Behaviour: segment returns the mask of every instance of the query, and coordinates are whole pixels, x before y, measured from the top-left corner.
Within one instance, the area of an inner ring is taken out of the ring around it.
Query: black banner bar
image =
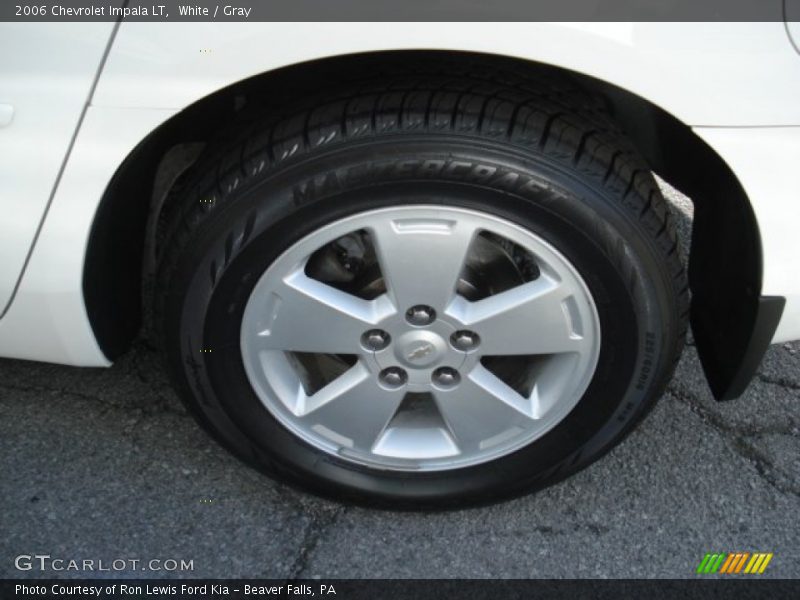
[[[233,0],[229,3],[206,0],[183,1],[173,0],[155,0],[151,2],[140,0],[4,0],[0,5],[0,21],[60,22],[81,21],[113,21],[117,20],[163,22],[285,22],[334,21],[378,22],[401,21],[438,22],[596,21],[783,21],[786,14],[799,11],[800,0]]]
[[[210,598],[225,600],[280,598],[299,600],[315,599],[356,600],[501,600],[508,599],[531,600],[616,600],[624,598],[643,598],[657,600],[673,598],[706,600],[729,599],[744,600],[766,598],[773,600],[797,598],[800,587],[798,580],[769,580],[732,576],[728,578],[690,580],[362,580],[300,580],[296,581],[264,580],[117,580],[110,579],[0,580],[0,597],[19,599],[33,598],[53,600],[148,598],[154,599],[195,600]]]

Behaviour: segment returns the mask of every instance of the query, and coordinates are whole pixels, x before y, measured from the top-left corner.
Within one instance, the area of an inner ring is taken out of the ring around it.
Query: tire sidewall
[[[488,501],[551,483],[594,461],[631,428],[660,392],[674,353],[677,310],[669,276],[654,243],[619,204],[603,192],[601,183],[571,172],[541,156],[534,158],[483,142],[479,145],[439,138],[356,145],[310,157],[234,191],[213,218],[208,218],[182,255],[167,297],[168,351],[187,398],[204,424],[227,446],[260,467],[316,491],[358,501],[422,505]],[[597,370],[583,398],[564,420],[543,436],[522,449],[490,462],[448,471],[418,473],[383,471],[350,463],[311,447],[282,427],[252,390],[243,366],[239,344],[240,321],[251,292],[264,270],[289,246],[320,227],[351,214],[401,204],[443,204],[487,212],[533,231],[561,252],[581,274],[592,295],[600,317],[601,347]]]

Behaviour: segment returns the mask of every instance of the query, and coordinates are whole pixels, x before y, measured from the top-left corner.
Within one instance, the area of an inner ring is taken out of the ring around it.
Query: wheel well
[[[391,75],[400,63],[406,66],[420,60],[449,62],[477,56],[471,53],[399,51],[328,58],[265,73],[217,91],[186,108],[155,130],[130,153],[113,177],[99,205],[88,244],[83,283],[87,311],[100,347],[110,360],[124,353],[140,330],[143,314],[147,316],[159,218],[169,191],[184,170],[190,168],[200,149],[255,104],[262,110],[280,106],[285,99],[314,88],[318,89],[364,71],[366,60],[369,69]],[[731,383],[748,348],[757,317],[762,277],[762,255],[758,228],[751,205],[739,181],[719,155],[682,122],[645,99],[606,82],[573,72],[561,71],[600,96],[656,173],[691,198],[695,206],[689,273],[692,296],[691,320],[700,356],[714,394],[718,397],[731,396]],[[482,64],[519,70],[531,65],[527,60],[479,55]]]
[[[690,321],[699,356],[713,395],[719,400],[734,399],[744,392],[768,345],[782,312],[783,299],[761,298],[763,268],[761,239],[755,215],[749,200],[738,179],[721,157],[686,125],[652,103],[612,85],[594,80],[592,85],[609,101],[613,114],[656,173],[690,198],[695,208],[689,258],[689,283],[691,292]]]

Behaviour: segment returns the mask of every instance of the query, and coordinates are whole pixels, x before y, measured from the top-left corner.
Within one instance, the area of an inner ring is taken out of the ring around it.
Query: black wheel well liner
[[[682,122],[644,98],[606,82],[572,72],[563,71],[603,97],[609,109],[657,174],[691,198],[695,211],[690,257],[691,321],[700,358],[714,395],[719,399],[735,398],[745,389],[773,335],[783,307],[782,299],[761,298],[762,250],[758,227],[749,199],[734,173],[718,154]],[[93,331],[104,354],[112,360],[127,350],[141,328],[142,316],[148,311],[143,299],[149,274],[145,257],[155,243],[148,224],[167,190],[153,189],[166,155],[180,145],[204,143],[234,118],[250,96],[273,98],[286,88],[318,87],[341,76],[343,71],[358,69],[363,55],[347,55],[304,63],[265,73],[214,92],[172,117],[146,137],[126,158],[114,175],[97,209],[88,245],[83,277],[84,298]],[[370,54],[368,58],[399,56],[421,60],[453,59],[473,53],[400,51]],[[522,68],[531,61],[481,54],[481,60]]]

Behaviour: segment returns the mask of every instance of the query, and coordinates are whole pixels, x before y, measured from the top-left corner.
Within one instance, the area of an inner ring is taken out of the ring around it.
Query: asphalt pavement
[[[84,369],[0,359],[0,577],[91,577],[91,572],[16,569],[15,557],[42,554],[69,561],[159,560],[192,561],[192,571],[145,571],[130,568],[96,576],[299,578],[318,577],[508,578],[637,577],[692,578],[705,552],[771,552],[775,554],[763,577],[800,578],[800,342],[772,346],[747,394],[735,401],[717,404],[710,395],[693,346],[688,346],[669,390],[640,427],[606,457],[570,479],[539,493],[485,508],[433,513],[388,512],[341,505],[306,494],[273,481],[238,462],[208,437],[188,415],[170,387],[155,351],[142,342],[109,369]],[[690,225],[688,203],[671,192],[682,218],[685,237]]]

